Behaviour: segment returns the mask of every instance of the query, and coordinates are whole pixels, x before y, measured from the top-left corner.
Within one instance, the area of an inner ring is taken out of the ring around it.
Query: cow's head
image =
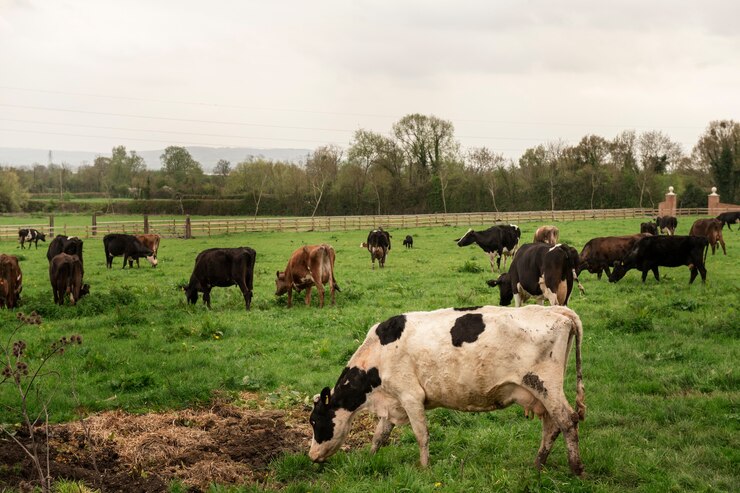
[[[196,304],[198,300],[198,292],[197,285],[193,284],[192,280],[188,285],[181,285],[181,288],[184,292],[186,296],[187,302],[190,304]]]
[[[313,430],[313,435],[309,455],[310,459],[315,462],[323,462],[340,448],[351,428],[351,417],[353,413],[345,409],[335,408],[329,387],[325,387],[319,395],[314,396],[314,406],[309,420]]]
[[[510,224],[509,226],[513,228],[514,231],[517,238],[521,238],[521,231],[519,227],[518,226],[514,224]]]
[[[471,229],[469,229],[462,237],[455,240],[453,241],[456,241],[459,247],[467,246],[475,242],[475,235],[474,237],[475,232]]]
[[[37,239],[45,242],[45,234],[40,232],[37,232],[37,236],[36,237]]]
[[[80,297],[81,298],[84,296],[88,295],[90,292],[90,285],[88,284],[83,284],[80,290],[79,298]]]
[[[158,263],[158,261],[156,255],[149,255],[151,256],[147,256],[146,259],[152,266],[152,267],[156,267]]]
[[[275,295],[279,296],[287,293],[290,288],[290,282],[286,279],[285,272],[276,271],[276,277],[275,281],[276,285],[276,290]]]
[[[492,287],[498,286],[500,290],[500,306],[509,306],[513,299],[513,289],[511,285],[511,281],[509,273],[505,273],[500,275],[498,279],[487,280],[487,284]]]

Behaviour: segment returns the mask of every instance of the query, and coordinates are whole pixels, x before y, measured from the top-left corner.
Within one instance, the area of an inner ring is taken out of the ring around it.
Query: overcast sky
[[[328,143],[348,147],[354,131],[361,128],[389,134],[392,124],[408,113],[430,114],[452,121],[463,148],[484,146],[515,158],[527,147],[559,139],[575,145],[586,133],[612,138],[622,130],[662,130],[689,152],[710,121],[740,117],[740,2],[736,0],[668,1],[404,1],[205,1],[0,0],[0,146],[108,152],[115,144],[139,151],[173,145],[314,148]]]

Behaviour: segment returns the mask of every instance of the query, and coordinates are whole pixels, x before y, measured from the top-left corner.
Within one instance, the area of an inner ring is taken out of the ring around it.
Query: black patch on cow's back
[[[345,367],[336,384],[332,398],[332,408],[339,409],[345,409],[349,411],[354,411],[366,401],[366,395],[381,384],[379,373],[377,368],[373,367],[366,371],[357,367]]]
[[[541,393],[545,396],[547,396],[547,390],[544,385],[544,382],[540,379],[538,375],[531,372],[529,372],[522,378],[522,383],[528,387],[536,390]]]
[[[381,345],[386,345],[400,339],[405,327],[406,321],[406,315],[397,315],[379,324],[376,329],[376,333],[380,340]]]
[[[456,319],[451,331],[451,337],[453,346],[460,347],[466,342],[471,343],[475,342],[480,334],[485,330],[485,326],[482,314],[467,314]]]
[[[472,306],[470,307],[457,307],[453,308],[453,310],[458,311],[474,311],[479,309],[483,307],[481,306]]]

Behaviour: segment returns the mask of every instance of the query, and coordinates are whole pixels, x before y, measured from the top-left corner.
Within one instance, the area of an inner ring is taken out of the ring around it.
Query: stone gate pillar
[[[665,201],[659,203],[659,216],[676,216],[676,195],[674,192],[674,187],[670,185],[668,191],[665,196]]]
[[[713,216],[717,215],[719,213],[718,210],[720,207],[720,196],[716,193],[717,189],[716,187],[712,187],[711,192],[708,196],[708,201],[707,205],[708,211],[708,215]]]

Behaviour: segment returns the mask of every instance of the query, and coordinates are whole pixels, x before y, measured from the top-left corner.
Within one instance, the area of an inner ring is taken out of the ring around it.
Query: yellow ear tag
[[[328,406],[329,402],[329,395],[328,395],[325,397],[324,404]]]

